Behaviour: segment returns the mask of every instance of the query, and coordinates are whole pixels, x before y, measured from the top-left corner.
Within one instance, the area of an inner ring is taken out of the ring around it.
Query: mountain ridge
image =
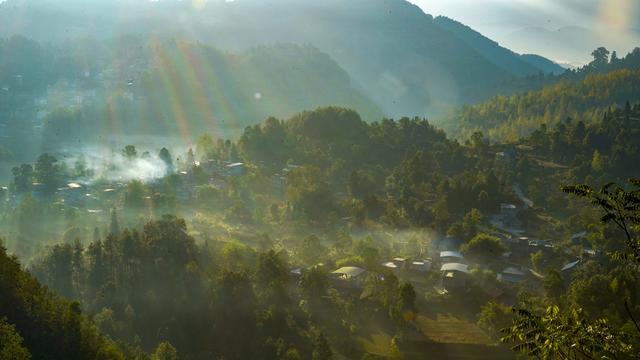
[[[503,47],[497,42],[488,38],[466,25],[462,23],[444,16],[439,16],[434,19],[436,24],[449,31],[458,37],[470,46],[495,64],[515,75],[520,77],[524,76],[535,75],[539,72],[557,74],[561,74],[565,69],[542,56],[534,55],[542,59],[547,61],[533,61],[518,53]]]
[[[120,11],[116,11],[120,5],[105,4],[100,10],[84,11],[88,6],[57,8],[51,16],[46,16],[47,6],[24,0],[9,0],[0,6],[0,32],[5,34],[18,33],[44,41],[57,41],[83,33],[98,37],[113,37],[119,34],[150,34],[161,37],[181,36],[229,51],[240,51],[256,46],[277,43],[311,44],[326,53],[350,74],[355,84],[389,116],[396,117],[407,115],[433,116],[447,112],[454,106],[481,101],[495,94],[498,84],[508,82],[517,76],[501,67],[454,34],[444,29],[418,7],[403,0],[333,0],[317,3],[283,0],[257,1],[207,2],[200,8],[193,7],[191,3],[171,2],[143,2],[129,3]],[[515,74],[532,74],[536,66],[507,53],[517,65],[525,70]],[[44,26],[37,20],[43,17],[57,19]]]

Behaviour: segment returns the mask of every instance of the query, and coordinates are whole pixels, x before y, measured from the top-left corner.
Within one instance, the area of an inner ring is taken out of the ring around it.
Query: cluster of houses
[[[500,230],[509,233],[519,235],[525,234],[522,228],[522,223],[518,217],[519,211],[517,205],[504,203],[500,205],[500,213],[490,216],[490,221],[491,225]]]
[[[432,259],[415,260],[411,261],[405,258],[395,258],[388,262],[382,263],[382,267],[386,268],[393,271],[404,270],[419,272],[427,272],[431,270],[432,263]]]
[[[194,199],[198,191],[204,184],[199,183],[196,179],[196,171],[200,171],[208,178],[207,185],[211,185],[217,188],[223,188],[227,178],[241,176],[246,173],[246,165],[241,162],[227,162],[211,159],[203,162],[195,161],[181,169],[178,173],[182,180],[175,190],[177,200],[186,202]]]
[[[61,207],[84,208],[91,212],[98,212],[102,209],[112,207],[114,201],[118,199],[126,187],[126,182],[90,182],[81,180],[68,182],[64,186],[59,187],[52,195],[44,185],[36,182],[31,185],[30,196],[37,200],[50,200]],[[175,194],[178,201],[191,201],[201,185],[195,181],[194,168],[200,168],[210,178],[209,183],[222,188],[226,178],[244,175],[246,171],[245,164],[238,162],[223,162],[210,160],[203,164],[196,162],[185,171],[179,171],[178,175],[183,179],[176,185]],[[2,208],[15,209],[19,205],[24,194],[12,192],[6,187],[1,187],[0,192],[0,202]],[[161,178],[146,184],[154,191],[163,185]]]
[[[391,271],[402,277],[413,274],[417,275],[430,273],[437,272],[439,280],[434,289],[440,293],[465,294],[471,287],[470,277],[472,267],[459,250],[461,243],[459,239],[451,236],[432,242],[432,251],[439,255],[433,259],[418,259],[396,258],[382,263],[381,267]],[[528,266],[521,265],[511,260],[512,253],[519,250],[527,253],[522,259],[529,259],[528,254],[539,249],[546,253],[554,249],[553,244],[546,240],[531,240],[525,237],[521,237],[513,239],[505,237],[503,240],[509,251],[498,258],[497,263],[502,265],[496,275],[496,279],[500,286],[486,285],[487,289],[482,289],[495,298],[499,298],[506,302],[514,301],[515,286],[525,283],[539,283],[545,277]],[[345,266],[330,272],[329,277],[333,286],[340,289],[363,290],[368,270],[354,266]],[[558,270],[564,280],[570,281],[572,273],[584,263],[583,259],[576,258],[563,264]],[[587,232],[581,232],[572,236],[572,241],[576,242],[585,237]],[[291,272],[300,275],[302,270],[296,269]],[[473,265],[482,267],[481,263]],[[408,277],[415,280],[415,276]]]
[[[502,151],[495,153],[495,162],[498,167],[509,167],[513,165],[517,160],[518,154],[516,148],[513,146],[508,146]]]
[[[440,251],[440,259],[441,265],[440,269],[441,275],[441,287],[442,291],[453,292],[464,290],[468,288],[467,280],[470,273],[470,269],[469,265],[462,254],[458,251]],[[506,263],[502,270],[496,274],[496,279],[501,283],[508,285],[520,284],[526,281],[535,278],[540,279],[543,277],[531,269],[513,264]]]
[[[243,162],[226,161],[222,161],[214,159],[209,159],[203,162],[192,160],[190,163],[189,161],[180,169],[179,174],[186,176],[192,176],[195,169],[201,170],[207,175],[212,178],[219,177],[240,176],[246,173],[246,166]]]
[[[54,203],[65,207],[78,208],[87,208],[91,212],[100,212],[98,209],[105,207],[105,203],[111,205],[118,197],[118,195],[124,191],[125,184],[120,182],[104,184],[96,184],[71,182],[59,188],[53,196],[56,201]],[[42,184],[33,183],[31,193],[33,198],[41,200],[47,197]],[[19,202],[20,194],[16,194],[11,197],[17,202]]]
[[[280,172],[273,175],[272,178],[272,182],[274,187],[279,193],[283,193],[285,188],[287,176],[294,170],[300,166],[293,164],[289,164],[280,171]]]
[[[407,274],[422,275],[435,271],[439,272],[439,281],[435,289],[442,293],[456,293],[465,292],[469,287],[470,267],[461,253],[455,250],[442,250],[437,259],[412,260],[404,258],[396,258],[381,264],[382,268],[389,270],[398,275],[402,276]],[[336,289],[363,291],[366,277],[371,272],[358,266],[344,266],[329,272],[329,280]],[[510,265],[504,268],[497,276],[498,281],[507,285],[523,283],[531,278],[543,278],[533,270]],[[292,278],[298,279],[305,270],[297,268],[291,271]],[[500,289],[495,291],[501,293]]]
[[[517,264],[528,263],[531,253],[541,251],[544,257],[556,256],[554,244],[549,240],[533,240],[526,237],[517,237],[513,238],[501,235],[501,239],[508,249],[498,260],[498,264],[503,264],[502,268],[496,275],[496,280],[506,286],[522,284],[528,281],[536,281],[545,279],[543,275],[528,267]],[[441,290],[448,292],[464,290],[468,287],[467,280],[470,270],[469,265],[461,253],[457,251],[460,241],[450,237],[439,242],[441,249],[439,258],[441,278]],[[585,246],[582,256],[566,262],[557,270],[565,281],[569,282],[574,271],[582,265],[587,258],[594,258],[602,254],[587,248],[586,241],[587,232],[583,231],[572,235],[571,244]]]

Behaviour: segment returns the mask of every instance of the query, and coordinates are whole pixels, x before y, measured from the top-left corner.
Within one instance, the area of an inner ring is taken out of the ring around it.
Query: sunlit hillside
[[[640,7],[629,1],[349,0],[306,1],[302,0],[0,0],[0,360],[201,360],[563,359],[637,359],[640,348],[640,48],[634,39]],[[547,35],[548,28],[585,29],[576,35]],[[580,63],[566,68],[563,54]],[[530,28],[542,29],[538,38],[526,34]]]

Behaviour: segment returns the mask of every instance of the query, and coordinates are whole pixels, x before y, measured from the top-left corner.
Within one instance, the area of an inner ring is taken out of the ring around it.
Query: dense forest
[[[639,85],[640,47],[620,60],[614,53],[609,60],[609,51],[603,48],[594,51],[594,62],[576,71],[570,71],[556,78],[544,80],[555,82],[537,90],[509,96],[499,96],[480,104],[463,107],[445,121],[439,122],[448,130],[462,138],[466,138],[476,131],[481,131],[493,139],[504,141],[512,141],[528,135],[542,124],[552,126],[569,118],[578,119],[586,123],[600,120],[604,113],[612,106],[622,106],[628,101],[636,101],[639,97]]]
[[[314,5],[287,0],[116,2],[67,0],[63,3],[6,0],[0,8],[0,359],[128,359],[147,360],[252,359],[313,360],[364,359],[638,359],[640,346],[640,47],[622,58],[603,47],[594,50],[592,63],[567,71],[542,56],[514,53],[458,21],[424,14],[418,7],[400,0],[329,1]],[[52,17],[47,30],[35,20]]]
[[[64,298],[77,301],[99,330],[116,341],[117,352],[134,357],[154,356],[153,352],[177,352],[181,358],[246,357],[327,359],[335,352],[356,358],[372,350],[357,340],[383,328],[395,335],[389,357],[418,355],[421,345],[413,340],[431,307],[460,311],[462,307],[478,316],[478,326],[496,338],[513,317],[504,302],[536,312],[552,304],[561,306],[547,317],[566,322],[562,309],[583,309],[576,316],[595,320],[606,317],[607,327],[624,346],[614,352],[631,352],[633,332],[625,301],[637,305],[637,274],[627,266],[602,257],[586,258],[569,282],[556,268],[584,251],[620,252],[626,248],[614,226],[599,224],[597,213],[581,202],[569,199],[549,183],[598,182],[638,176],[637,169],[627,163],[638,157],[637,128],[640,108],[628,106],[608,111],[598,123],[562,122],[552,129],[541,128],[517,144],[492,144],[478,132],[464,145],[448,139],[444,133],[422,118],[365,123],[355,111],[332,107],[301,113],[285,121],[270,118],[260,125],[247,127],[237,142],[216,141],[206,134],[186,156],[186,162],[173,164],[172,155],[159,155],[170,166],[185,170],[183,175],[168,174],[161,181],[147,184],[133,180],[123,187],[121,194],[85,214],[79,211],[89,205],[61,209],[55,190],[84,169],[82,162],[68,169],[50,155],[42,155],[34,165],[26,164],[15,169],[11,190],[25,195],[18,209],[3,216],[3,226],[19,236],[8,243],[30,261],[29,272]],[[471,274],[469,290],[475,295],[466,301],[426,296],[439,277],[435,273],[419,281],[413,274],[384,267],[384,258],[438,256],[427,230],[459,239],[461,251],[475,269]],[[523,201],[533,201],[541,206],[523,210],[518,218],[535,238],[555,237],[552,250],[524,251],[510,240],[510,230],[492,222],[507,201],[521,205]],[[506,287],[494,279],[505,264],[494,256],[510,249],[514,252],[506,263],[526,263],[540,276],[515,287]],[[349,265],[370,270],[360,291],[345,290],[332,277],[331,269]],[[243,161],[246,174],[217,180],[209,178],[204,164],[217,161]],[[26,326],[12,319],[22,316],[20,308],[6,307],[12,311],[4,314],[21,337]],[[45,238],[57,228],[63,239],[44,247],[32,240]],[[132,161],[142,156],[134,146],[127,146],[120,155]],[[603,282],[613,284],[609,293],[587,301]],[[587,239],[581,244],[569,239],[571,233],[589,228]],[[530,194],[532,200],[521,200],[512,188],[517,184]],[[512,150],[519,154],[511,163],[497,155]],[[25,337],[26,348],[37,358],[31,340]],[[498,348],[490,347],[492,356],[507,356]],[[181,193],[189,187],[196,191],[186,199]],[[33,187],[31,177],[43,184],[42,191]],[[22,274],[16,261],[7,258],[18,274]],[[486,289],[502,288],[499,298]],[[169,212],[188,218],[160,215]],[[95,192],[101,186],[85,185]],[[307,269],[298,274],[290,269]]]

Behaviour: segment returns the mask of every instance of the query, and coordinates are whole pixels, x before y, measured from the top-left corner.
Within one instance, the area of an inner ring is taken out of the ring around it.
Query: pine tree
[[[593,154],[592,159],[591,166],[593,170],[597,172],[601,172],[603,170],[604,166],[604,161],[599,151],[595,150]]]
[[[117,216],[117,212],[115,208],[113,208],[111,212],[111,218],[109,231],[109,235],[114,236],[118,236],[120,232],[120,228]]]

